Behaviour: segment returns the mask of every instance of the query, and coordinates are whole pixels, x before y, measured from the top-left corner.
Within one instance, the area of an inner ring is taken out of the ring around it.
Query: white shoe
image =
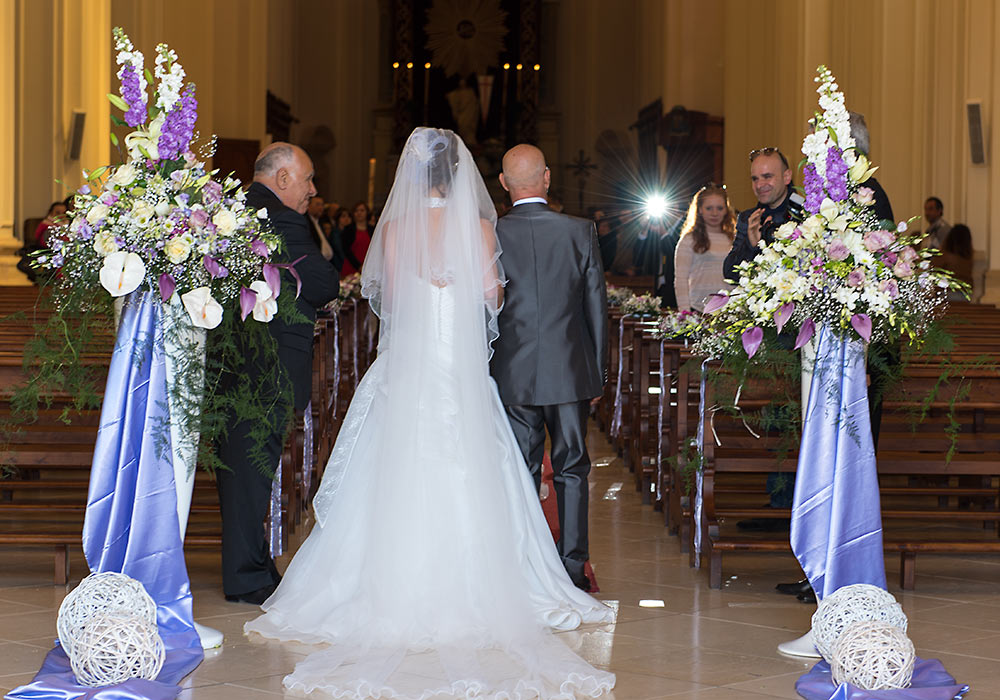
[[[203,625],[197,622],[194,622],[195,629],[201,639],[202,647],[205,650],[221,647],[223,642],[224,636],[222,632]]]
[[[791,656],[803,658],[822,658],[820,654],[816,651],[811,630],[797,639],[779,644],[777,648],[780,653]]]

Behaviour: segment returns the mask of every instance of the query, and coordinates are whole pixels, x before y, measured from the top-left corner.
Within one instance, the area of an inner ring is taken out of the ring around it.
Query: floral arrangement
[[[948,288],[968,289],[945,270],[932,267],[931,258],[938,252],[919,249],[920,234],[909,234],[908,222],[879,222],[874,212],[874,191],[864,185],[877,169],[855,148],[844,98],[830,70],[820,65],[817,78],[821,113],[815,114],[814,130],[803,141],[806,219],[784,223],[754,260],[739,265],[740,281],[734,290],[712,295],[706,304],[704,322],[689,330],[697,333],[696,350],[702,355],[720,357],[740,349],[752,358],[762,343],[765,329],[796,332],[795,349],[807,343],[822,324],[840,335],[874,343],[902,337],[917,343],[944,305]]]
[[[659,316],[661,313],[661,302],[660,297],[648,294],[638,295],[632,294],[621,303],[622,312],[627,315],[650,316]]]
[[[614,307],[619,307],[628,299],[634,295],[632,291],[625,287],[618,287],[607,283],[607,297],[608,305]]]
[[[354,273],[341,279],[339,285],[340,290],[339,297],[341,300],[354,299],[362,299],[361,289],[362,290],[360,273]]]
[[[239,302],[242,319],[252,314],[256,321],[268,322],[276,315],[281,266],[268,262],[282,242],[268,227],[266,210],[248,209],[240,182],[232,177],[216,178],[216,171],[207,172],[204,163],[190,150],[197,113],[194,83],[183,84],[185,74],[173,50],[159,43],[155,61],[156,101],[149,107],[146,87],[155,80],[143,66],[143,57],[121,28],[114,28],[121,96],[109,95],[111,102],[124,113],[124,120],[112,117],[116,124],[135,128],[124,139],[128,159],[121,165],[83,172],[87,182],[75,195],[73,217],[50,235],[50,249],[37,256],[35,265],[51,271],[60,288],[94,289],[100,286],[115,298],[140,290],[157,291],[165,303],[177,294],[194,326],[210,329],[220,325],[226,304]],[[112,133],[112,142],[119,147],[118,138]]]
[[[660,316],[658,334],[661,339],[671,339],[690,336],[696,332],[701,323],[701,317],[699,313],[688,310],[663,309]]]

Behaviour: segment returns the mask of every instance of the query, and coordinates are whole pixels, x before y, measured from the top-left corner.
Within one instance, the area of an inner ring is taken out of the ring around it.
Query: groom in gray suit
[[[540,149],[523,143],[505,153],[500,181],[514,203],[510,212],[499,220],[496,228],[502,250],[501,262],[508,279],[491,369],[516,438],[536,485],[540,489],[546,430],[549,435],[560,531],[557,549],[574,584],[587,591],[590,585],[583,569],[588,557],[588,476],[591,464],[585,443],[590,400],[601,395],[607,367],[607,319],[606,290],[596,230],[591,221],[556,213],[548,207],[546,198],[551,176]]]

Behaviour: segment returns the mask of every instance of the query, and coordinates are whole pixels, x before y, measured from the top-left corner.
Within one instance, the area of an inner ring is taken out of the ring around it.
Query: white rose
[[[91,207],[88,212],[86,217],[88,222],[93,225],[95,225],[106,218],[110,210],[108,206],[102,203],[98,202]]]
[[[106,256],[118,251],[118,246],[114,234],[106,231],[98,232],[94,237],[93,244],[94,249],[99,255]]]
[[[119,166],[111,176],[109,181],[116,186],[123,187],[130,185],[136,176],[136,170],[133,165],[129,162]]]
[[[154,209],[157,215],[161,217],[165,217],[170,212],[171,206],[168,202],[164,201],[160,201],[155,205]]]
[[[154,215],[154,208],[150,203],[144,200],[138,200],[133,204],[132,211],[132,216],[135,221],[141,225],[145,226]]]
[[[174,264],[178,264],[184,261],[189,257],[191,250],[191,243],[184,236],[178,236],[168,240],[164,247],[164,252],[170,262]]]
[[[216,227],[219,234],[224,235],[230,235],[236,230],[237,224],[237,220],[233,213],[226,209],[220,209],[213,217],[212,222]]]

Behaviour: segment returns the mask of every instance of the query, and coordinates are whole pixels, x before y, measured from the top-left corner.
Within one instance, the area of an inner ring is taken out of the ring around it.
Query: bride
[[[316,526],[295,556],[275,593],[263,605],[266,614],[246,624],[246,632],[277,639],[329,645],[301,661],[283,683],[292,690],[324,692],[338,698],[596,698],[614,687],[614,675],[591,667],[550,631],[574,629],[584,622],[613,622],[614,612],[573,585],[559,558],[529,474],[487,368],[505,284],[495,230],[495,210],[469,151],[452,131],[418,127],[404,146],[394,183],[362,270],[362,290],[381,320],[378,356],[358,387],[314,501]]]

